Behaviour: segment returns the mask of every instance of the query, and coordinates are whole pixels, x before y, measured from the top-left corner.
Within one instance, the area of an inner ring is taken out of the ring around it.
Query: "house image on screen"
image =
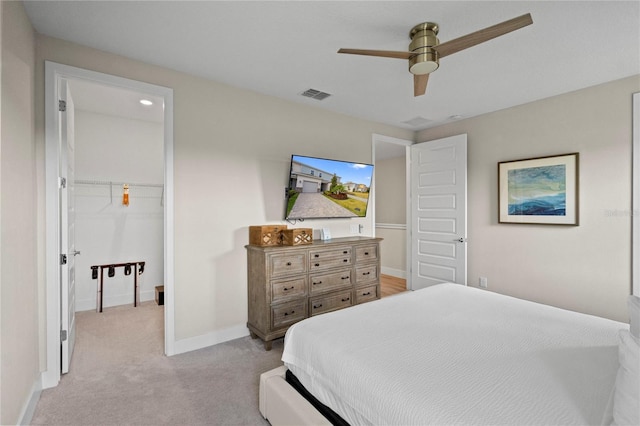
[[[291,166],[290,183],[290,189],[304,193],[319,193],[329,190],[334,174],[305,164],[294,159]],[[340,183],[341,177],[337,175],[337,182]]]
[[[355,183],[350,181],[350,182],[345,183],[344,186],[348,192],[360,192],[365,193],[369,191],[369,187],[363,184],[359,183]]]

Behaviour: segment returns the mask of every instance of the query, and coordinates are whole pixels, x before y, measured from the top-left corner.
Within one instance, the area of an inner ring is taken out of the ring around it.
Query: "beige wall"
[[[175,259],[175,339],[187,339],[227,330],[241,330],[245,334],[247,313],[246,256],[244,246],[248,241],[248,226],[269,223],[283,223],[284,195],[291,153],[366,162],[371,162],[371,143],[372,133],[412,139],[412,132],[327,112],[317,108],[289,102],[50,38],[42,36],[37,38],[36,100],[37,110],[36,123],[38,147],[43,150],[43,64],[45,60],[106,73],[168,87],[174,89]],[[330,226],[334,237],[349,235],[349,225],[355,222],[364,225],[364,235],[373,234],[371,217],[353,220],[306,221],[295,226],[316,228]]]
[[[631,287],[631,203],[632,93],[640,90],[640,75],[628,78],[420,132],[416,140],[425,141],[463,133],[468,133],[468,283],[477,286],[479,276],[488,276],[489,290],[627,322],[626,300]],[[580,227],[497,224],[497,162],[558,154],[580,152]]]
[[[406,158],[403,156],[395,158],[376,161],[375,170],[376,224],[376,236],[383,238],[381,245],[381,267],[384,274],[391,275],[406,279],[406,266],[407,262],[406,253],[406,215],[407,211],[406,188]]]
[[[34,57],[35,36],[21,3],[2,1],[0,5],[2,12],[2,39],[1,103],[0,140],[0,222],[2,243],[0,257],[1,340],[0,367],[0,424],[16,424],[22,415],[32,392],[37,385],[39,370],[39,349],[37,272],[37,224],[36,219],[37,197],[34,133]]]
[[[376,223],[399,224],[406,224],[406,157],[399,157],[376,161],[375,172],[376,218]]]

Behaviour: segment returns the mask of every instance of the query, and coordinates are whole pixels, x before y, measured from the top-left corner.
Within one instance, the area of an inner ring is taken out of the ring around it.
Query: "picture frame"
[[[579,153],[569,153],[567,154],[498,162],[498,197],[499,223],[559,225],[579,226]]]

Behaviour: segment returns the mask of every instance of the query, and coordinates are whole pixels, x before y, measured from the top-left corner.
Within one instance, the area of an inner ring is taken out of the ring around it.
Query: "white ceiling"
[[[69,86],[75,108],[96,113],[118,116],[136,120],[150,121],[160,123],[164,122],[164,99],[155,95],[145,94],[113,86],[109,86],[85,80],[69,80]],[[144,105],[139,102],[144,99],[152,102],[152,105]]]
[[[422,1],[416,2],[394,1],[256,1],[168,1],[80,2],[26,1],[25,8],[36,32],[273,96],[365,119],[414,130],[418,130],[451,121],[453,116],[471,117],[640,73],[640,1],[497,1]],[[440,25],[439,40],[443,42],[529,12],[535,24],[444,58],[439,69],[431,75],[426,96],[413,98],[413,81],[405,60],[336,54],[340,47],[369,49],[408,50],[408,31],[422,21],[434,21]],[[300,93],[310,88],[330,93],[330,97],[322,101],[301,97]]]

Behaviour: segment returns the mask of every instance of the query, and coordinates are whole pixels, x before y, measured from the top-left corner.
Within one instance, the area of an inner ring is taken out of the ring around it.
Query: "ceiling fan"
[[[528,13],[523,15],[440,44],[437,36],[439,29],[438,24],[430,22],[425,22],[417,25],[412,28],[409,35],[411,41],[408,52],[400,51],[372,50],[358,49],[339,49],[338,53],[383,57],[409,60],[409,72],[414,75],[414,96],[425,95],[429,74],[437,69],[439,65],[439,59],[449,55],[479,44],[529,25],[533,23],[530,13]]]

